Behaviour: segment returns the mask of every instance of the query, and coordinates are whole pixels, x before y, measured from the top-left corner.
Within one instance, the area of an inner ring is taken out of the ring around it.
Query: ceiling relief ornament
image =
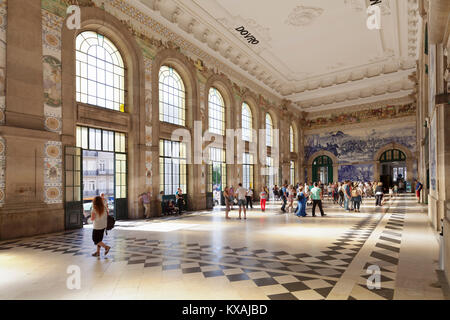
[[[299,27],[305,26],[309,25],[325,11],[321,8],[315,7],[308,7],[300,5],[293,9],[285,22],[288,25]]]
[[[357,12],[365,11],[366,10],[365,1],[363,0],[344,0],[344,2],[345,6]]]

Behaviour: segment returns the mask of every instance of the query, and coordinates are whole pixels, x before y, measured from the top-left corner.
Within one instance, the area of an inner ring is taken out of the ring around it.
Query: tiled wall
[[[314,153],[323,150],[330,152],[336,156],[339,162],[338,175],[340,180],[350,179],[353,180],[357,177],[359,180],[370,181],[374,179],[374,165],[367,162],[373,162],[376,154],[380,149],[393,142],[401,145],[413,153],[416,151],[416,126],[414,122],[403,123],[401,120],[392,124],[382,126],[373,124],[365,127],[354,128],[350,127],[339,130],[330,130],[324,129],[318,133],[310,134],[305,134],[305,157],[308,162]],[[413,175],[417,173],[412,172]]]

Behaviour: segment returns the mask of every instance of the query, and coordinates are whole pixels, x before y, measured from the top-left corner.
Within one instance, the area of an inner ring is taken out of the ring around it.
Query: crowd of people
[[[281,211],[292,213],[299,217],[307,216],[306,212],[306,208],[311,206],[311,216],[316,217],[316,209],[318,206],[321,216],[326,216],[323,207],[323,200],[327,199],[334,204],[344,208],[346,212],[361,212],[361,204],[368,199],[374,199],[376,207],[382,207],[385,203],[387,199],[395,197],[399,193],[406,192],[405,183],[401,181],[392,187],[384,189],[383,182],[356,182],[347,180],[342,182],[337,182],[325,184],[321,182],[309,183],[290,185],[286,183],[279,187],[275,184],[270,193],[267,186],[262,186],[259,194],[261,211],[266,211],[266,204],[270,197],[274,200],[282,202]],[[242,209],[244,213],[244,219],[246,219],[246,209],[253,208],[253,190],[244,188],[241,183],[236,190],[232,187],[226,187],[224,191],[226,218],[229,219],[229,212],[233,209],[233,205],[239,205],[239,220],[241,216]],[[416,194],[419,199],[422,187],[421,183],[415,180],[416,186]],[[385,189],[389,192],[385,195]]]
[[[319,182],[290,185],[286,183],[279,188],[276,184],[272,189],[273,200],[282,200],[281,212],[294,213],[298,218],[307,216],[306,210],[307,206],[311,206],[311,216],[316,217],[316,207],[318,207],[322,217],[326,215],[323,208],[322,200],[327,199],[334,204],[344,208],[347,212],[360,212],[362,201],[371,198],[375,198],[375,205],[381,207],[386,201],[382,182],[355,182],[347,181],[326,184]],[[96,257],[100,256],[100,249],[105,248],[105,256],[111,248],[103,242],[103,236],[109,211],[107,202],[104,193],[94,199],[90,217],[93,222],[93,231],[92,238],[97,250],[92,255]],[[244,188],[240,182],[238,188],[226,187],[223,192],[225,203],[225,218],[230,220],[229,213],[235,203],[239,208],[239,220],[242,212],[245,220],[248,207],[253,209],[254,193],[251,188]],[[183,191],[178,187],[175,197],[175,201],[169,200],[166,214],[181,214],[184,204]],[[144,208],[146,218],[150,218],[150,206],[151,192],[145,192],[139,195],[139,200]],[[267,186],[262,186],[259,194],[261,211],[266,211],[266,204],[269,199],[269,190]],[[400,192],[406,192],[403,181],[403,186],[399,183],[389,189],[388,198],[394,197]],[[420,202],[420,194],[423,188],[422,182],[415,180],[415,188],[416,196]],[[163,202],[164,191],[160,191],[159,200]],[[297,206],[293,208],[296,200]]]

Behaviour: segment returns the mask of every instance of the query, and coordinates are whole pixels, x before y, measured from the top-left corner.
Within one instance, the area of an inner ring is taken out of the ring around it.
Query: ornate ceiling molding
[[[261,25],[262,22],[245,17],[228,15],[217,19],[203,10],[195,0],[188,1],[182,0],[129,0],[126,2],[139,3],[138,9],[144,6],[150,9],[153,16],[157,14],[169,21],[186,33],[208,47],[207,53],[222,63],[215,63],[219,68],[226,66],[224,71],[234,70],[229,76],[236,76],[245,83],[245,76],[256,84],[251,88],[260,87],[264,89],[259,92],[270,93],[270,97],[278,100],[289,99],[299,103],[292,106],[308,111],[312,108],[328,106],[332,107],[337,103],[384,94],[392,94],[397,87],[397,94],[405,94],[408,89],[404,89],[407,85],[389,84],[386,89],[382,86],[369,93],[369,89],[363,90],[358,87],[361,80],[370,82],[372,78],[406,70],[412,70],[416,68],[418,32],[418,0],[408,0],[407,4],[400,6],[392,0],[383,0],[381,6],[382,14],[390,15],[390,19],[406,22],[393,31],[401,34],[400,30],[406,30],[408,41],[401,53],[390,48],[383,47],[383,53],[369,59],[367,65],[348,66],[341,62],[329,65],[326,69],[327,73],[320,75],[312,75],[306,72],[292,72],[278,69],[267,63],[260,55],[263,51],[267,56],[272,38],[269,28]],[[285,22],[292,26],[301,27],[311,25],[325,10],[321,8],[298,5],[293,9]],[[325,89],[342,84],[355,85],[351,93],[343,93],[339,96],[332,94],[318,102],[303,101],[304,97],[317,90]],[[253,33],[262,40],[257,46],[253,46],[240,38],[232,32],[236,28],[235,23],[243,23]],[[362,0],[344,0],[344,4],[353,10],[359,11],[365,15],[366,1]],[[234,69],[240,71],[239,77]]]
[[[300,6],[295,7],[289,15],[285,22],[285,24],[296,27],[302,27],[307,26],[311,24],[323,13],[324,9],[317,7],[308,7],[300,5]]]

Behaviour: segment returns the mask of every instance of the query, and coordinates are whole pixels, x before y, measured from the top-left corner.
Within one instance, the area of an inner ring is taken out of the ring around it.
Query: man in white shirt
[[[241,208],[243,208],[244,214],[244,219],[246,219],[246,207],[245,209],[246,201],[247,191],[246,189],[242,187],[242,183],[239,183],[239,186],[235,193],[235,197],[236,196],[238,200],[239,212],[239,219],[241,219]]]

